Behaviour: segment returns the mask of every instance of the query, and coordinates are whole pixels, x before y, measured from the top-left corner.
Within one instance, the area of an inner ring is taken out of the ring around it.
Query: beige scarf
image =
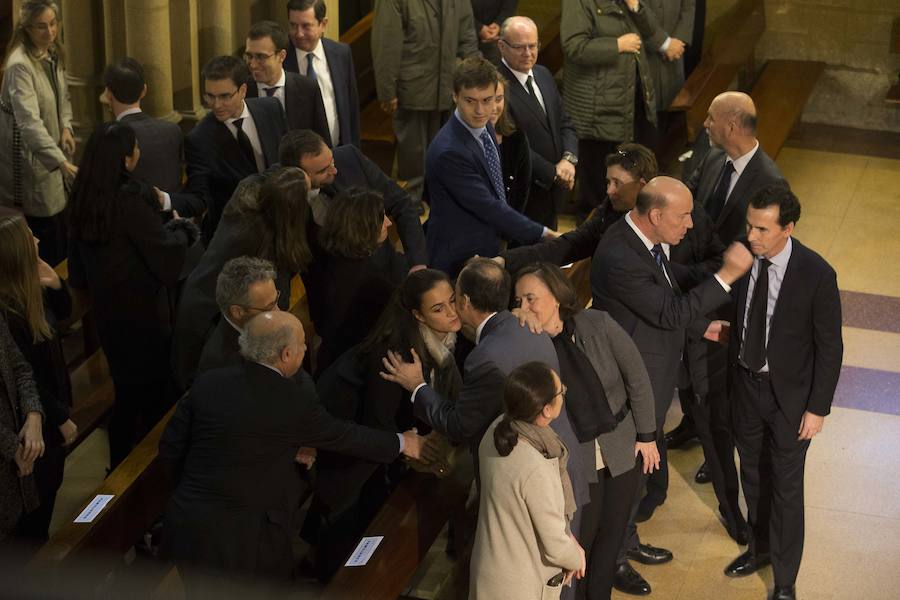
[[[521,439],[526,441],[546,458],[558,458],[559,471],[565,502],[565,514],[567,522],[571,521],[577,508],[572,485],[567,469],[569,450],[553,429],[549,427],[542,427],[523,421],[515,419],[511,421],[511,428],[518,433]]]

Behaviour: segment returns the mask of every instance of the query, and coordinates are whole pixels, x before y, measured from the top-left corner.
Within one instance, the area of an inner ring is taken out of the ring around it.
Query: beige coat
[[[500,417],[487,430],[479,448],[479,460],[482,485],[477,529],[470,567],[471,578],[469,600],[542,600],[559,598],[562,586],[548,587],[546,582],[563,570],[572,570],[580,566],[580,555],[577,544],[566,532],[563,495],[557,459],[547,459],[522,439],[508,456],[500,457],[494,445],[493,434]]]
[[[66,159],[59,142],[63,128],[71,129],[72,111],[64,70],[61,65],[57,67],[59,98],[58,103],[50,82],[39,60],[33,60],[22,46],[12,52],[7,59],[0,91],[0,205],[19,207],[28,216],[48,217],[61,212],[66,203],[62,174],[59,167]]]

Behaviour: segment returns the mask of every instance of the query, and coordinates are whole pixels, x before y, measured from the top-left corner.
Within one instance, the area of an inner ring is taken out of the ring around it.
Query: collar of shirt
[[[228,316],[223,313],[222,316],[239,334],[242,333],[242,329],[229,319]]]
[[[246,102],[243,102],[243,109],[239,117],[227,118],[225,122],[229,127],[233,134],[237,135],[237,126],[233,123],[239,118],[244,119],[248,118],[252,118]]]
[[[281,70],[281,75],[277,82],[273,85],[266,84],[261,82],[257,82],[256,84],[258,88],[259,97],[266,97],[266,88],[274,87],[283,89],[285,85],[286,81],[286,75],[284,69]]]
[[[309,54],[313,54],[320,62],[325,60],[324,50],[321,38],[312,52],[308,52],[303,50],[299,48],[296,48],[298,55],[303,61],[307,61],[306,56]]]
[[[480,341],[481,334],[485,325],[493,316],[498,313],[494,312],[488,315],[478,326],[476,329],[475,344],[478,345]]]
[[[511,71],[521,85],[527,89],[526,83],[529,76],[533,77],[533,69],[529,69],[529,72],[524,72],[518,71],[514,69],[503,59],[502,60],[503,64]]]
[[[759,148],[759,142],[756,140],[754,147],[749,151],[736,159],[732,160],[735,172],[735,180],[740,177],[742,173]]]
[[[760,258],[768,258],[769,261],[780,270],[784,270],[788,264],[792,251],[792,238],[788,236],[785,246],[779,253],[771,257],[757,257]]]
[[[637,226],[633,221],[631,217],[632,211],[629,211],[625,216],[625,221],[638,236],[648,251],[651,251],[655,244],[652,243]],[[670,245],[666,243],[662,243],[660,244],[667,259],[670,257]]]
[[[267,368],[273,371],[282,377],[286,377],[285,376],[281,371],[281,370],[276,367],[260,362],[255,363]]]
[[[480,145],[483,145],[481,138],[482,133],[486,130],[486,126],[476,129],[469,126],[463,119],[459,113],[459,109],[455,109],[454,114],[455,118],[465,127]]]
[[[125,117],[134,114],[142,113],[142,109],[139,107],[133,107],[123,111],[116,116],[116,121],[121,121]]]

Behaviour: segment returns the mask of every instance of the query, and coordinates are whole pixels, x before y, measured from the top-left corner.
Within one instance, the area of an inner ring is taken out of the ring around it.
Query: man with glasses
[[[305,76],[286,72],[283,67],[289,43],[287,34],[279,24],[273,21],[262,21],[251,26],[245,45],[244,58],[256,83],[248,85],[247,98],[266,97],[273,97],[279,100],[285,112],[289,130],[312,129],[330,141],[328,122],[321,92],[316,82]]]
[[[179,202],[172,199],[180,215],[187,217],[200,216],[206,210],[202,226],[204,240],[207,244],[212,238],[225,205],[240,181],[249,175],[262,172],[270,166],[278,162],[278,144],[287,129],[282,105],[274,98],[256,98],[245,100],[250,74],[244,62],[232,56],[216,56],[206,63],[201,72],[204,92],[203,98],[210,111],[185,138],[185,146],[188,180],[187,188],[193,194],[180,194]]]
[[[525,211],[526,216],[552,229],[557,229],[557,208],[563,204],[575,181],[578,142],[574,124],[565,110],[552,73],[544,66],[536,64],[540,46],[537,26],[529,17],[514,16],[504,21],[500,31],[499,48],[502,60],[498,70],[509,82],[507,89],[507,108],[516,125],[527,137],[531,151],[532,169],[532,183]]]

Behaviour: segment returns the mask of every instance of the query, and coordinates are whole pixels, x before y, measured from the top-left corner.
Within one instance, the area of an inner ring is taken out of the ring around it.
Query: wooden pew
[[[900,54],[900,17],[895,17],[892,28],[891,45],[890,52],[894,54]],[[890,87],[884,101],[889,104],[900,104],[900,75],[898,78],[894,80],[894,84]]]

